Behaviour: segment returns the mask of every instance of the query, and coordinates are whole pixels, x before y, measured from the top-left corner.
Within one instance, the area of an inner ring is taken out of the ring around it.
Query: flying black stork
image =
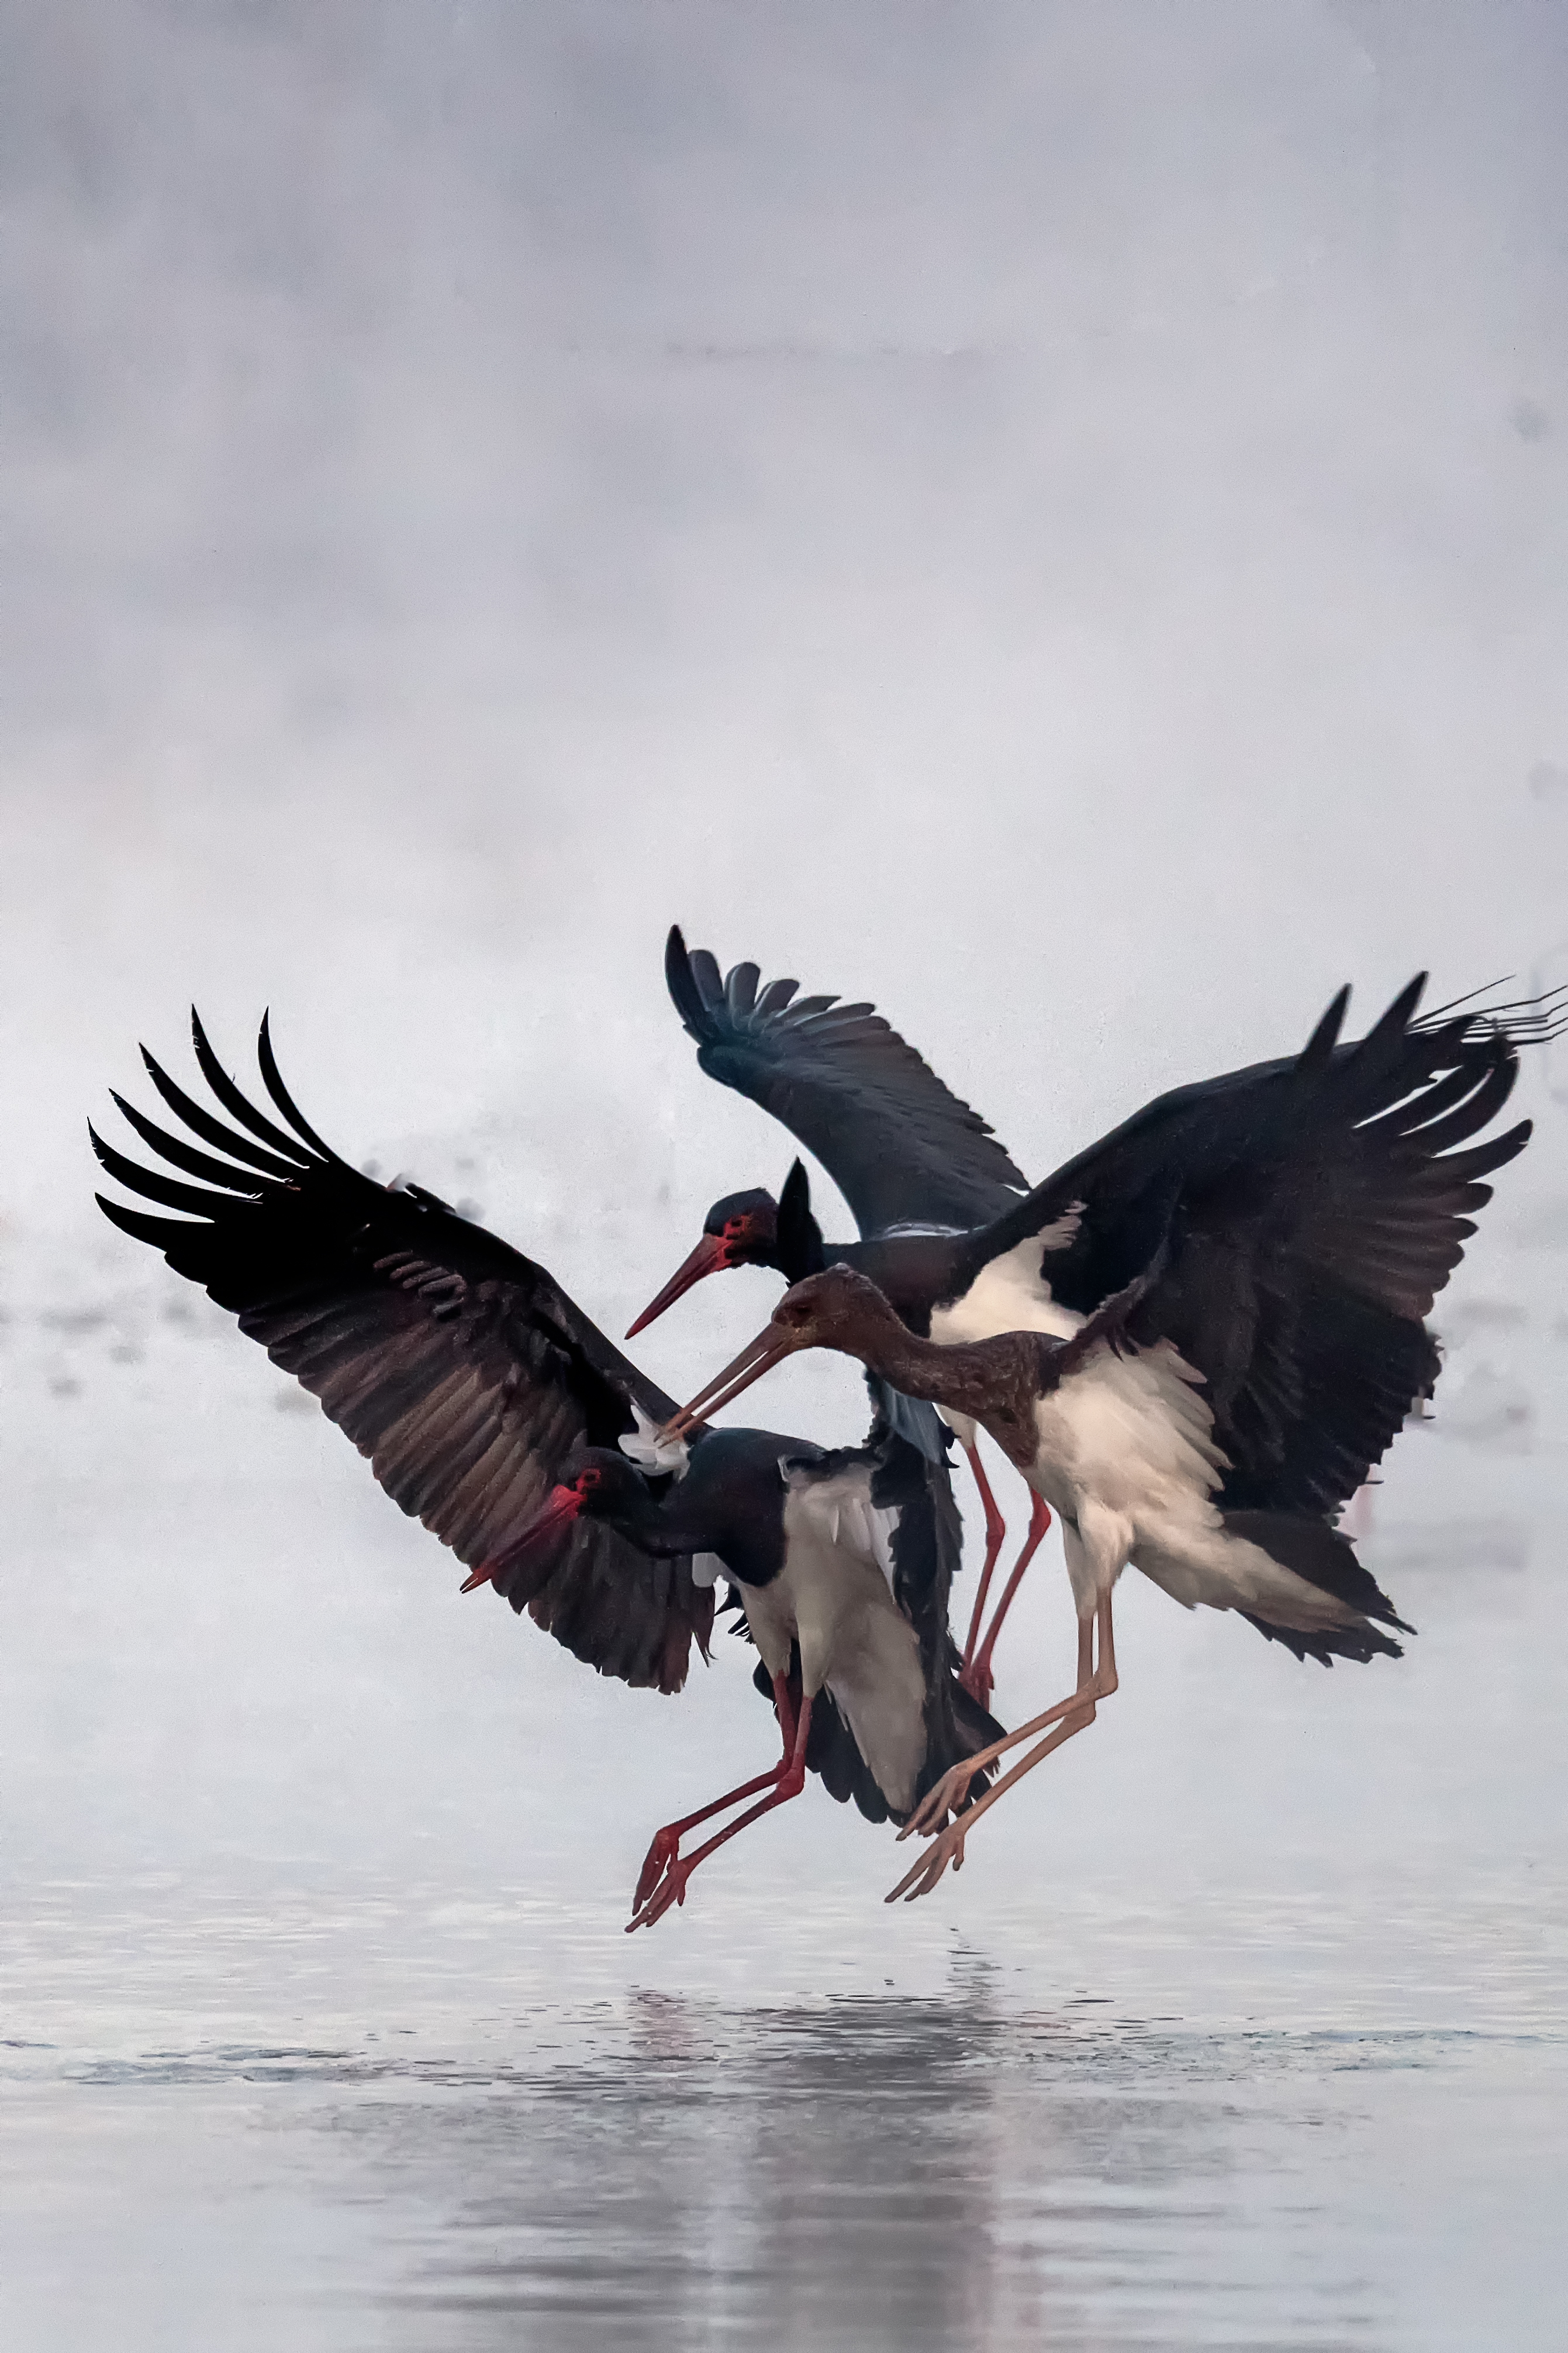
[[[626,1333],[632,1339],[707,1274],[749,1263],[774,1268],[793,1282],[833,1261],[853,1265],[875,1281],[918,1334],[941,1341],[1003,1328],[975,1302],[946,1302],[943,1287],[953,1239],[994,1221],[1027,1193],[1027,1181],[985,1122],[956,1096],[870,1004],[841,1004],[832,996],[798,997],[795,980],[778,979],[761,987],[758,965],[742,963],[724,976],[708,950],[688,951],[679,926],[670,931],[664,962],[668,990],[707,1074],[760,1103],[816,1156],[842,1191],[860,1229],[859,1241],[826,1244],[811,1208],[807,1172],[796,1159],[777,1198],[763,1188],[725,1196],[711,1206],[698,1246]],[[1048,1506],[1034,1494],[1029,1529],[984,1643],[980,1626],[1005,1529],[979,1453],[974,1422],[956,1411],[945,1415],[964,1450],[983,1504],[986,1545],[961,1670],[965,1686],[986,1707],[994,1686],[989,1666],[998,1631],[1026,1568],[1051,1523]],[[885,1408],[913,1440],[936,1452],[942,1443],[930,1414],[891,1393]]]
[[[1521,1047],[1553,1034],[1558,1008],[1549,1001],[1415,1018],[1424,982],[1418,977],[1359,1043],[1339,1042],[1349,991],[1341,991],[1300,1056],[1162,1098],[1074,1160],[984,1231],[953,1246],[950,1293],[1015,1284],[1024,1301],[1044,1259],[1057,1296],[1049,1318],[1019,1316],[1019,1330],[942,1347],[919,1338],[863,1274],[834,1267],[791,1288],[764,1332],[678,1417],[719,1410],[785,1355],[813,1345],[843,1349],[903,1391],[980,1420],[1059,1515],[1079,1622],[1078,1677],[1071,1694],[949,1772],[904,1826],[936,1838],[889,1899],[929,1894],[984,1811],[1047,1754],[1094,1720],[1096,1704],[1117,1688],[1111,1591],[1129,1561],[1183,1605],[1237,1609],[1302,1660],[1401,1655],[1388,1630],[1409,1630],[1331,1520],[1387,1449],[1415,1403],[1431,1395],[1441,1360],[1424,1318],[1459,1260],[1491,1175],[1523,1150],[1530,1123],[1473,1144],[1509,1100]],[[970,1774],[1037,1736],[1039,1744],[945,1829]]]
[[[952,1767],[1002,1735],[961,1683],[947,1619],[951,1584],[963,1540],[945,1462],[932,1461],[879,1416],[864,1447],[830,1451],[759,1430],[700,1430],[673,1442],[647,1429],[616,1452],[588,1447],[570,1458],[548,1503],[525,1529],[468,1581],[506,1577],[563,1525],[584,1519],[609,1527],[652,1558],[689,1556],[725,1575],[760,1654],[755,1685],[773,1697],[784,1744],[781,1763],[656,1833],[639,1879],[630,1928],[651,1925],[684,1895],[692,1871],[741,1829],[800,1793],[807,1769],[816,1769],[835,1798],[853,1798],[868,1820],[907,1820],[916,1802]],[[751,1809],[682,1857],[680,1837],[748,1798]]]
[[[225,1071],[193,1014],[195,1060],[226,1120],[188,1095],[144,1052],[151,1080],[186,1133],[169,1134],[116,1094],[119,1110],[164,1166],[144,1168],[92,1134],[97,1156],[113,1180],[179,1216],[153,1216],[100,1195],[106,1216],[209,1292],[354,1441],[385,1491],[473,1569],[464,1590],[486,1582],[600,1673],[672,1694],[685,1684],[693,1641],[707,1655],[717,1566],[738,1590],[763,1662],[759,1687],[774,1700],[785,1746],[780,1767],[655,1836],[639,1883],[632,1925],[649,1924],[683,1894],[697,1860],[679,1855],[680,1833],[772,1780],[775,1794],[702,1849],[704,1854],[802,1785],[807,1769],[872,1820],[900,1819],[952,1764],[994,1739],[1001,1729],[954,1683],[957,1656],[947,1634],[948,1592],[961,1539],[946,1472],[879,1421],[864,1448],[834,1453],[768,1432],[706,1432],[663,1450],[648,1437],[676,1406],[607,1340],[544,1270],[416,1186],[383,1187],[347,1164],[306,1124],[279,1077],[265,1020],[258,1041],[261,1078],[282,1124],[256,1109]]]

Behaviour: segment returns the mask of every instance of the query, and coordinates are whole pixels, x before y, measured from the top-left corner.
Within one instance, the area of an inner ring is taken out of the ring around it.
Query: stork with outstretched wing
[[[724,1196],[710,1208],[697,1246],[626,1334],[633,1338],[707,1274],[751,1263],[771,1267],[793,1282],[833,1261],[855,1266],[879,1282],[922,1335],[930,1331],[930,1305],[941,1293],[949,1242],[995,1219],[1026,1195],[1028,1183],[981,1115],[963,1103],[869,1003],[842,1005],[833,996],[801,996],[793,978],[760,985],[759,967],[747,962],[722,975],[711,953],[688,949],[679,927],[672,927],[665,951],[667,985],[705,1073],[759,1103],[814,1154],[839,1187],[861,1230],[858,1241],[826,1244],[812,1211],[806,1169],[796,1159],[778,1196],[761,1188]],[[984,1606],[1006,1529],[981,1459],[974,1421],[953,1409],[943,1413],[969,1460],[984,1514],[985,1546],[964,1655],[963,1682],[984,1706],[990,1702],[989,1645],[982,1652],[980,1632]],[[884,1407],[911,1440],[934,1454],[943,1444],[931,1408],[888,1389]],[[1045,1500],[1032,1494],[1030,1527],[996,1616],[999,1622],[1051,1520]]]
[[[677,1417],[716,1413],[787,1354],[810,1345],[844,1350],[901,1391],[979,1420],[1060,1516],[1079,1628],[1078,1683],[1068,1697],[949,1774],[906,1827],[941,1835],[893,1894],[929,1892],[999,1794],[1088,1722],[1116,1684],[1111,1591],[1129,1562],[1184,1605],[1238,1610],[1301,1659],[1397,1657],[1403,1623],[1332,1520],[1438,1377],[1439,1354],[1424,1319],[1459,1261],[1492,1176],[1525,1148],[1529,1122],[1478,1142],[1512,1093],[1521,1048],[1555,1034],[1559,1007],[1552,1001],[1417,1017],[1418,976],[1361,1041],[1340,1040],[1349,991],[1341,991],[1299,1056],[1161,1098],[984,1228],[956,1240],[923,1338],[911,1328],[910,1303],[849,1266],[832,1266],[793,1286],[764,1331]],[[973,1774],[1034,1736],[1039,1744],[963,1817],[943,1828]],[[1041,1282],[1049,1295],[1043,1310],[1020,1313]]]
[[[796,1793],[808,1771],[873,1820],[900,1820],[952,1766],[995,1738],[1001,1728],[959,1688],[946,1614],[962,1536],[946,1472],[879,1419],[863,1448],[831,1454],[804,1440],[758,1431],[695,1432],[689,1442],[663,1451],[648,1436],[676,1405],[615,1347],[542,1268],[416,1186],[385,1187],[347,1164],[305,1120],[282,1082],[264,1020],[258,1059],[276,1118],[260,1112],[228,1077],[194,1016],[195,1058],[219,1112],[192,1098],[148,1055],[148,1075],[183,1130],[173,1134],[116,1094],[119,1109],[160,1165],[146,1167],[92,1134],[108,1176],[173,1217],[99,1196],[105,1215],[225,1306],[353,1440],[385,1491],[505,1599],[600,1673],[670,1694],[685,1685],[693,1644],[708,1651],[716,1573],[729,1579],[763,1657],[760,1687],[776,1708],[785,1749],[781,1765],[656,1835],[639,1882],[633,1926],[653,1921],[683,1894],[697,1857],[680,1856],[679,1834],[769,1782],[775,1791],[742,1821]]]

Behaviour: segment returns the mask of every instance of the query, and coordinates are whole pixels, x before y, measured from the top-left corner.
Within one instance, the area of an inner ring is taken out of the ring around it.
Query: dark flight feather
[[[1244,1070],[1157,1098],[963,1244],[961,1276],[1055,1227],[1066,1242],[1042,1250],[1041,1267],[1057,1300],[1087,1315],[1129,1287],[1163,1250],[1159,1280],[1146,1285],[1126,1327],[1141,1345],[1168,1338],[1204,1379],[1231,1470],[1217,1500],[1229,1508],[1326,1514],[1346,1501],[1380,1459],[1414,1405],[1431,1394],[1440,1360],[1424,1320],[1474,1229],[1468,1215],[1491,1197],[1484,1179],[1518,1155],[1531,1134],[1529,1122],[1472,1145],[1508,1101],[1517,1077],[1520,1047],[1555,1034],[1561,1010],[1555,999],[1417,1018],[1421,979],[1403,990],[1363,1040],[1341,1043],[1348,991],[1337,995],[1299,1056]]]
[[[419,1189],[388,1189],[357,1172],[329,1148],[300,1114],[279,1073],[265,1024],[258,1050],[265,1085],[289,1134],[255,1109],[222,1070],[199,1022],[192,1018],[197,1060],[214,1094],[243,1135],[193,1103],[146,1058],[158,1092],[194,1133],[242,1165],[216,1164],[123,1105],[135,1133],[173,1166],[226,1189],[191,1186],[132,1161],[93,1134],[93,1146],[107,1173],[132,1193],[183,1214],[171,1219],[99,1196],[105,1215],[237,1315],[241,1328],[319,1399],[395,1501],[471,1567],[500,1551],[540,1508],[565,1456],[584,1442],[612,1447],[635,1426],[634,1404],[658,1424],[671,1417],[675,1402],[637,1371],[542,1268]],[[586,1662],[633,1685],[674,1692],[685,1682],[692,1639],[707,1651],[712,1595],[692,1584],[689,1559],[651,1560],[605,1526],[583,1519],[568,1526],[509,1586],[508,1599]]]
[[[870,1004],[842,1005],[831,997],[799,997],[795,980],[775,980],[759,991],[755,965],[736,965],[726,978],[708,950],[688,950],[678,926],[666,945],[668,987],[706,1074],[758,1103],[816,1155],[842,1191],[864,1236],[906,1223],[968,1228],[993,1217],[1026,1187],[1026,1181],[981,1116],[958,1099]]]

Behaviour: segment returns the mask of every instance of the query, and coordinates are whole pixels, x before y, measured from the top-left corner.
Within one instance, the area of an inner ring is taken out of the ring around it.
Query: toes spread
[[[900,1841],[912,1834],[931,1836],[942,1830],[949,1814],[955,1812],[964,1802],[972,1776],[968,1767],[956,1767],[950,1769],[919,1804],[899,1834]]]
[[[672,1859],[668,1872],[647,1900],[640,1903],[627,1925],[626,1933],[630,1933],[638,1927],[654,1926],[674,1903],[683,1906],[687,1883],[692,1865]]]
[[[634,1896],[634,1913],[643,1906],[658,1886],[667,1871],[677,1859],[679,1852],[679,1833],[661,1828],[655,1835],[643,1863]]]
[[[911,1901],[932,1891],[942,1877],[951,1862],[957,1868],[963,1862],[965,1832],[955,1825],[942,1834],[931,1847],[925,1852],[884,1900],[889,1904],[900,1900]]]

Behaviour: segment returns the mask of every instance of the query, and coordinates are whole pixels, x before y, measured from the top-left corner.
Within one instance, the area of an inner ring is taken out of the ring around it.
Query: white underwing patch
[[[625,1455],[647,1477],[672,1474],[678,1481],[685,1476],[689,1463],[689,1446],[684,1439],[670,1440],[663,1437],[653,1419],[633,1400],[631,1406],[637,1426],[633,1432],[622,1434],[618,1445]]]

